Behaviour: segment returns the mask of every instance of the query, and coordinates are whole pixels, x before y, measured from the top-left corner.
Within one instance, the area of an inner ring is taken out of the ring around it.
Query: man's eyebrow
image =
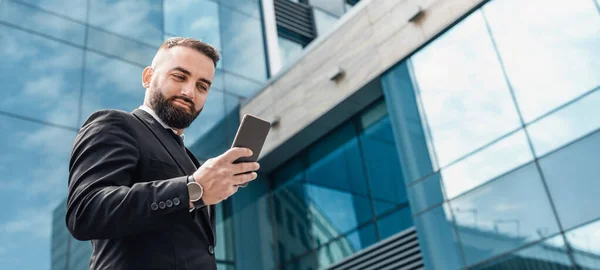
[[[187,75],[187,76],[191,76],[191,72],[181,67],[175,67],[170,70],[171,71],[179,71]]]
[[[171,69],[170,71],[179,71],[187,75],[187,76],[191,76],[191,72],[183,68],[178,66]],[[203,83],[207,83],[209,86],[213,84],[212,83],[210,80],[204,78],[200,78],[199,80],[205,82]]]

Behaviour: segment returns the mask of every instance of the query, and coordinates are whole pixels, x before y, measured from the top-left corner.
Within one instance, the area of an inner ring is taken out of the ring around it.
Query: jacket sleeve
[[[171,225],[173,215],[183,215],[188,213],[189,199],[186,176],[170,179],[138,183],[133,180],[138,162],[139,154],[135,131],[128,124],[121,112],[105,110],[94,113],[82,128],[74,142],[70,161],[66,224],[73,237],[79,240],[117,238],[133,234],[164,229]],[[168,199],[173,203],[171,207],[157,207],[160,202],[165,203]]]

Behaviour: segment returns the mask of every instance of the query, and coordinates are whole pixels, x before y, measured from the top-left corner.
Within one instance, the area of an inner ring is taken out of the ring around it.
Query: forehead
[[[195,49],[181,46],[177,46],[166,50],[163,52],[165,55],[163,63],[166,70],[170,70],[175,67],[180,67],[185,69],[191,72],[193,76],[206,76],[210,75],[210,79],[214,74],[215,70],[214,63],[211,58],[196,50]]]

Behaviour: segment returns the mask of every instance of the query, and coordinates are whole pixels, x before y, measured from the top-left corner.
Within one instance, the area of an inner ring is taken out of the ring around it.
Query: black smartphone
[[[233,142],[232,147],[243,147],[248,148],[253,151],[253,155],[249,157],[241,157],[232,163],[251,162],[256,162],[259,156],[271,126],[270,122],[250,114],[245,114],[242,119]],[[243,187],[247,186],[247,183],[239,186]]]

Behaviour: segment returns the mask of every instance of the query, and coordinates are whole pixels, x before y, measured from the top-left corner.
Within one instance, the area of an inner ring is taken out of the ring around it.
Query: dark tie
[[[185,144],[184,146],[183,138],[180,136],[174,133],[171,129],[167,129],[167,130],[173,137],[180,146],[185,149]]]

